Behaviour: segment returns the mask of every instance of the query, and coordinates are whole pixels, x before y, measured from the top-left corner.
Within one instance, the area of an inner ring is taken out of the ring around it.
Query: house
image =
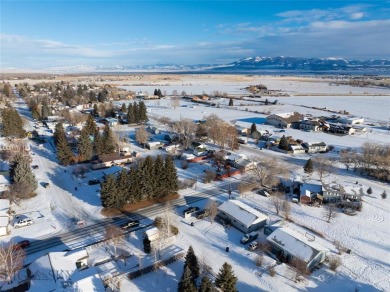
[[[0,175],[0,193],[5,191],[9,189],[10,184],[9,179],[10,178],[3,175]],[[0,165],[2,166],[2,170],[6,167],[8,168],[8,164],[4,165],[6,166]],[[0,164],[2,164],[2,161],[0,161]]]
[[[97,159],[91,162],[91,168],[94,169],[99,169],[109,167],[116,165],[125,164],[133,162],[134,157],[132,156],[134,155],[124,155],[122,156],[116,153],[110,153],[112,154],[107,154],[99,155]]]
[[[98,268],[91,265],[87,251],[83,249],[79,250],[66,252],[51,252],[39,258],[30,264],[27,268],[28,272],[31,276],[29,291],[106,291],[101,277],[100,277]]]
[[[268,219],[268,216],[260,212],[238,200],[229,200],[221,204],[218,208],[218,213],[220,217],[229,222],[238,229],[245,233],[249,233],[257,230],[263,227],[266,223]]]
[[[284,226],[276,229],[265,238],[271,245],[271,251],[280,259],[286,262],[290,262],[294,259],[299,259],[305,263],[308,270],[311,270],[325,260],[326,254],[329,250],[323,246],[320,242],[317,241],[315,236],[303,230],[296,229],[289,226]]]
[[[363,124],[364,122],[364,118],[360,117],[355,117],[352,116],[348,117],[344,117],[340,118],[337,120],[339,123],[351,125],[359,124]]]
[[[252,171],[250,170],[256,169],[257,165],[257,163],[248,159],[239,159],[235,161],[233,161],[235,162],[231,165],[235,168],[245,172]]]
[[[3,236],[8,234],[9,216],[10,205],[10,201],[7,199],[0,199],[0,236]]]
[[[145,143],[145,147],[150,150],[156,150],[162,147],[164,145],[161,142],[157,141],[153,142],[149,142]]]
[[[194,143],[193,141],[189,147],[190,150],[193,150],[197,148],[206,148],[206,145],[203,143],[194,141]]]
[[[314,182],[305,182],[300,184],[300,202],[303,204],[319,200],[322,201],[322,184],[319,182],[312,181]]]
[[[317,131],[321,130],[321,128],[322,124],[319,121],[315,120],[304,120],[299,123],[299,129],[307,131]]]
[[[337,183],[331,183],[323,185],[323,201],[326,203],[334,203],[339,202],[344,200],[346,201],[359,203],[360,204],[355,204],[358,208],[361,203],[361,197],[364,193],[361,184],[353,184],[344,182],[342,185]]]
[[[306,152],[306,149],[301,145],[293,144],[289,144],[288,147],[289,151],[292,151],[293,154],[302,154]]]
[[[199,157],[200,156],[204,156],[208,155],[209,152],[208,152],[207,148],[203,147],[198,147],[194,149],[193,152],[194,155]]]
[[[302,143],[302,145],[305,149],[307,153],[317,153],[326,152],[327,150],[327,145],[323,142],[306,142]]]
[[[155,127],[150,126],[145,129],[152,134],[157,135],[155,134],[160,134],[160,130],[159,129]]]
[[[299,121],[303,119],[303,115],[302,115],[297,112],[293,112],[291,113],[287,113],[275,114],[271,115],[266,118],[266,122],[277,127],[284,128],[290,128],[292,123],[295,122]]]
[[[118,125],[118,119],[114,118],[106,118],[102,121],[104,121],[104,123],[106,123],[111,127]]]
[[[339,134],[350,135],[354,133],[355,131],[355,130],[352,126],[336,123],[329,123],[325,128],[328,132],[333,133]]]

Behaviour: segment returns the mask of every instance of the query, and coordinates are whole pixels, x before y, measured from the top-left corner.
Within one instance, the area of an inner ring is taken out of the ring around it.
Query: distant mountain
[[[224,66],[222,65],[214,69],[225,71],[240,71],[263,70],[293,70],[316,71],[352,70],[374,69],[375,70],[390,70],[390,60],[369,60],[365,61],[353,60],[347,60],[340,58],[306,58],[286,57],[280,56],[278,57],[251,57],[239,60]]]
[[[133,66],[126,65],[106,66],[82,66],[56,67],[48,68],[47,71],[58,72],[105,72],[109,73],[132,72],[195,72],[201,73],[203,72],[218,73],[247,73],[257,71],[306,72],[317,72],[344,71],[345,73],[356,72],[365,73],[390,72],[390,60],[383,59],[362,61],[356,60],[347,60],[340,58],[306,58],[286,57],[281,56],[277,57],[251,57],[243,59],[227,64],[218,65],[214,64],[180,65],[176,64],[133,65]]]

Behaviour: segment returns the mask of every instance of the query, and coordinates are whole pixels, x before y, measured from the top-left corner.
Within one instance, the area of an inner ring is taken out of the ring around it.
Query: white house
[[[301,260],[306,264],[308,269],[311,270],[325,260],[326,254],[329,250],[320,243],[318,241],[316,237],[310,233],[296,230],[288,226],[283,226],[285,227],[277,228],[267,237],[267,241],[271,244],[271,251],[281,259],[284,261],[289,262],[295,258]]]
[[[358,124],[363,124],[364,122],[364,118],[360,117],[355,117],[351,116],[349,117],[343,117],[338,119],[338,123],[339,122],[343,124],[353,125]]]
[[[278,127],[285,128],[290,128],[290,127],[293,122],[297,122],[303,119],[303,115],[302,115],[297,112],[293,112],[289,113],[285,113],[275,114],[271,115],[266,118],[267,123]]]
[[[267,220],[269,219],[268,216],[260,212],[238,200],[229,200],[221,204],[218,208],[218,214],[224,219],[228,221],[238,229],[245,233],[249,233],[257,230],[266,225]]]
[[[294,145],[290,144],[289,147],[290,150],[295,154],[302,154],[306,152],[306,149],[304,148],[300,145]]]
[[[302,145],[306,150],[307,153],[312,153],[325,152],[327,149],[327,145],[323,142],[304,142],[306,143],[302,143]]]
[[[8,234],[9,216],[10,203],[8,199],[0,199],[0,236],[3,236]]]

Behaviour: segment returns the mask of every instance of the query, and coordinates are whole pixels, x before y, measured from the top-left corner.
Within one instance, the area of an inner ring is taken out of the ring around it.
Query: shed
[[[236,200],[228,200],[222,204],[218,207],[219,215],[224,219],[228,221],[238,229],[245,233],[249,233],[257,230],[264,226],[269,218],[264,214],[260,212],[240,201]]]

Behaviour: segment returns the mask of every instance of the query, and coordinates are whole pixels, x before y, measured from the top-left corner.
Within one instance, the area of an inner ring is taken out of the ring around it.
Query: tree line
[[[101,184],[100,196],[103,207],[117,209],[122,207],[126,204],[133,204],[141,201],[165,197],[169,195],[174,194],[178,191],[178,184],[177,173],[172,156],[166,156],[164,160],[160,155],[154,159],[150,155],[143,159],[138,160],[136,165],[129,170],[123,169],[116,177],[109,174]]]
[[[94,155],[110,154],[115,152],[117,147],[117,142],[111,129],[107,122],[101,135],[92,116],[89,115],[85,124],[81,131],[81,133],[77,145],[78,155],[76,158],[70,145],[67,140],[64,128],[62,122],[56,124],[54,135],[54,139],[56,147],[58,160],[63,165],[68,165],[73,162],[83,162],[90,161]]]
[[[129,124],[142,124],[148,122],[147,111],[145,103],[142,101],[138,102],[140,103],[135,102],[133,103],[129,103],[127,109],[127,114],[126,116],[128,125]],[[123,110],[123,106],[122,104],[122,108]]]

